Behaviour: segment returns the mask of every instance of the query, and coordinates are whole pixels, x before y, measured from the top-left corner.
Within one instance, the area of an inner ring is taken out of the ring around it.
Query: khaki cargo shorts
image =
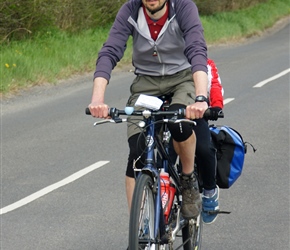
[[[144,94],[152,96],[159,96],[173,94],[171,104],[182,104],[186,106],[194,103],[195,97],[195,91],[191,69],[187,69],[177,73],[173,75],[167,76],[152,76],[138,75],[134,80],[130,88],[131,95],[128,100],[127,105],[128,106],[132,107],[136,110],[145,109],[141,107],[134,107],[134,105],[138,98],[140,94]],[[127,134],[128,138],[135,134],[142,132],[142,129],[135,125],[144,118],[140,116],[129,116],[127,124]]]

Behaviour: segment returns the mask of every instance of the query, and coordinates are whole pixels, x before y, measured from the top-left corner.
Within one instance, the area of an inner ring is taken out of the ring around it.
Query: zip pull
[[[154,46],[153,56],[157,56],[157,52],[156,45],[155,43]]]

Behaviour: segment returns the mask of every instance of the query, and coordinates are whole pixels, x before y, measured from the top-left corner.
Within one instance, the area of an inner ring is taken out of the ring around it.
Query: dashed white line
[[[263,81],[262,81],[259,83],[253,86],[253,88],[258,88],[263,86],[268,83],[281,77],[289,73],[290,72],[290,68],[287,69],[278,74]]]
[[[108,161],[100,161],[87,167],[75,173],[60,181],[40,190],[18,201],[0,209],[0,215],[7,213],[25,205],[51,192],[78,179],[91,172],[103,166],[108,163],[110,162]],[[268,83],[281,77],[289,73],[290,72],[290,68],[289,68],[276,75],[265,80],[253,86],[253,88],[258,88],[263,86]],[[224,99],[224,105],[225,105],[234,100],[236,98],[228,98]]]
[[[49,193],[80,178],[85,175],[93,171],[98,168],[99,168],[108,163],[110,162],[108,161],[100,161],[75,173],[60,181],[40,190],[18,201],[0,209],[0,215],[7,213],[25,205]],[[224,105],[225,105],[234,100],[236,98],[228,98],[224,99]]]
[[[20,200],[7,206],[0,209],[0,215],[7,213],[25,205],[49,193],[57,189],[74,181],[95,170],[103,166],[108,163],[110,162],[108,161],[99,161],[73,174],[62,180],[44,188]]]
[[[225,105],[234,100],[236,98],[228,98],[224,99],[223,104],[224,102],[224,106]]]

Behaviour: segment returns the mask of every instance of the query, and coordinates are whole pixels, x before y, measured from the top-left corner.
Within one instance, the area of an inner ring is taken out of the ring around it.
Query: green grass
[[[287,0],[270,0],[266,3],[259,4],[251,8],[243,10],[226,13],[220,13],[210,16],[205,16],[201,18],[205,32],[205,36],[208,43],[217,43],[237,40],[243,37],[249,37],[258,33],[270,27],[278,20],[282,17],[288,16],[290,12],[289,1]]]
[[[58,79],[64,79],[74,74],[79,73],[92,72],[95,67],[95,63],[98,52],[106,38],[109,32],[109,28],[97,28],[94,30],[87,30],[75,35],[55,30],[49,30],[37,35],[32,39],[27,40],[10,42],[9,44],[2,43],[0,49],[1,61],[0,59],[1,87],[0,92],[4,94],[10,92],[16,91],[22,88],[44,83],[56,83]],[[234,41],[243,37],[248,37],[257,33],[266,28],[271,26],[282,17],[289,15],[290,9],[288,0],[269,0],[269,2],[244,10],[226,13],[221,13],[211,16],[202,16],[201,18],[205,31],[205,37],[207,42],[211,44],[229,41]],[[123,59],[120,64],[126,64],[130,62],[131,58],[131,50],[132,40],[130,39],[128,43],[128,48]]]
[[[101,47],[102,43],[99,41],[104,41],[107,36],[108,29],[98,29],[85,31],[78,35],[71,35],[67,33],[58,31],[48,31],[44,34],[33,39],[19,42],[12,42],[7,46],[1,48],[1,76],[1,91],[5,93],[6,91],[16,90],[20,87],[35,85],[45,82],[55,83],[59,79],[69,77],[71,74],[84,72],[92,70],[94,66],[98,51]]]

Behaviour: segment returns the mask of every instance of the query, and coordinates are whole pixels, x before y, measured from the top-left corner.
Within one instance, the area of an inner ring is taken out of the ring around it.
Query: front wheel
[[[154,203],[153,182],[152,178],[148,175],[142,173],[136,181],[132,202],[130,215],[129,230],[129,250],[149,249],[154,239],[154,228],[155,212]]]
[[[182,237],[184,246],[184,250],[190,250],[194,249],[195,250],[199,250],[201,249],[202,235],[202,221],[201,214],[196,218],[198,219],[193,219],[189,220],[187,225],[182,229]]]

